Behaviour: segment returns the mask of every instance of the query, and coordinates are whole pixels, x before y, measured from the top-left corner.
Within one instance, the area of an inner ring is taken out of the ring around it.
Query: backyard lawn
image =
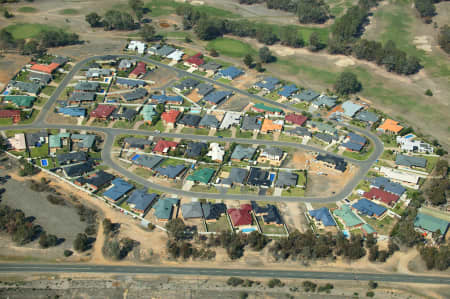
[[[284,226],[275,225],[271,224],[264,224],[264,223],[263,219],[259,216],[258,215],[257,219],[262,231],[262,233],[269,234],[287,234],[286,229],[285,231]]]
[[[40,147],[35,147],[30,149],[31,158],[46,157],[49,155],[49,149],[48,144],[45,144]]]
[[[230,231],[231,229],[226,215],[222,215],[216,222],[212,222],[206,223],[207,228],[208,232],[213,232]]]
[[[351,158],[357,160],[367,160],[370,156],[372,153],[374,149],[373,143],[369,141],[370,143],[361,151],[363,152],[358,152],[344,151],[343,155],[346,157]]]
[[[386,216],[381,220],[377,220],[370,217],[365,216],[361,217],[373,228],[374,228],[376,232],[380,235],[389,235],[396,222],[394,218],[387,216]]]

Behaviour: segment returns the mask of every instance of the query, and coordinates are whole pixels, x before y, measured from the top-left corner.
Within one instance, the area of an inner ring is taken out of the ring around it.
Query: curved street
[[[23,129],[51,129],[86,130],[100,132],[105,135],[105,139],[102,154],[103,163],[115,171],[132,180],[147,187],[167,193],[190,197],[217,199],[242,200],[259,200],[307,202],[311,201],[324,203],[338,201],[348,196],[357,185],[365,176],[373,164],[381,155],[384,149],[383,144],[376,135],[369,131],[361,128],[345,124],[348,128],[365,136],[370,139],[374,146],[373,154],[366,160],[361,161],[343,157],[346,161],[358,166],[359,170],[340,192],[326,197],[291,197],[248,195],[237,195],[213,193],[185,191],[176,188],[166,187],[149,181],[127,170],[114,162],[112,158],[111,153],[115,137],[122,134],[136,134],[141,135],[189,139],[196,140],[231,142],[250,144],[285,146],[321,153],[338,156],[317,147],[288,142],[244,139],[238,138],[221,138],[213,136],[205,136],[169,133],[158,133],[150,131],[109,128],[90,126],[48,124],[46,120],[48,112],[77,72],[88,62],[105,57],[106,56],[94,56],[78,62],[66,76],[43,107],[34,123],[29,125],[0,126],[0,130]],[[222,87],[231,90],[236,93],[288,110],[301,113],[301,110],[286,104],[275,102],[260,96],[254,95],[223,83],[178,69],[148,58],[132,55],[109,55],[108,58],[130,58],[140,60],[175,72],[180,76],[190,76]]]

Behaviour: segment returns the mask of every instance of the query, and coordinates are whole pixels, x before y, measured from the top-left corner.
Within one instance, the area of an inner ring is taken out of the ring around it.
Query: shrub
[[[366,294],[367,297],[374,297],[375,295],[376,294],[372,291],[368,291]]]
[[[306,292],[312,291],[310,292],[315,292],[317,286],[318,285],[310,281],[304,281],[303,284],[302,284]]]
[[[88,238],[86,234],[79,233],[74,241],[74,249],[79,252],[82,252],[88,249],[89,245],[89,243]]]
[[[227,281],[227,285],[229,285],[235,287],[244,283],[244,280],[240,278],[236,277],[230,277]]]
[[[71,250],[64,250],[64,256],[67,257],[71,256],[73,253]]]
[[[378,283],[374,281],[370,280],[368,283],[369,287],[372,289],[376,289],[378,287]]]
[[[428,88],[425,92],[425,95],[429,96],[433,96],[433,92],[429,89]]]
[[[85,230],[85,233],[88,235],[95,235],[96,233],[96,229],[95,225],[88,225]]]
[[[270,288],[279,287],[283,287],[284,285],[285,284],[280,281],[282,280],[276,279],[271,279],[268,283],[268,287]]]
[[[319,286],[318,291],[319,292],[325,292],[329,293],[331,289],[332,290],[334,288],[333,284],[328,283],[322,286]]]

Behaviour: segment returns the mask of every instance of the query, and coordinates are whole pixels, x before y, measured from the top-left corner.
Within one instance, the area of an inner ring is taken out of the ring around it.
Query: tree
[[[350,94],[355,93],[361,90],[362,86],[360,82],[358,81],[356,76],[355,74],[351,72],[345,71],[340,74],[337,80],[334,85],[334,88],[337,93],[342,95],[346,95]]]
[[[131,8],[135,14],[138,20],[141,20],[143,16],[145,11],[144,7],[144,3],[140,0],[129,0],[128,3]]]
[[[89,23],[91,27],[99,27],[102,25],[101,20],[101,16],[96,13],[97,12],[93,12],[88,14],[85,16],[86,23],[87,21]]]
[[[259,62],[255,64],[255,68],[257,72],[264,72],[264,67],[263,69],[261,62],[260,64]]]
[[[448,54],[450,54],[450,26],[447,24],[440,28],[440,31],[438,37],[438,42],[441,48]]]
[[[210,55],[213,57],[218,57],[219,55],[219,53],[214,48],[210,50]]]
[[[428,88],[425,92],[425,95],[429,96],[433,96],[433,92],[429,89]]]
[[[251,68],[253,64],[253,57],[249,54],[245,55],[245,56],[243,60],[244,64],[248,67]]]
[[[0,30],[0,49],[6,50],[7,49],[12,48],[15,46],[15,42],[13,37],[11,33],[8,31],[4,29]]]
[[[318,51],[323,48],[323,45],[320,40],[318,33],[314,31],[310,36],[309,39],[309,49],[312,51]]]
[[[114,226],[113,225],[110,219],[109,218],[105,218],[102,223],[105,236],[106,235],[107,235],[112,231]]]
[[[75,250],[79,252],[82,252],[88,249],[89,245],[89,243],[87,235],[83,233],[79,233],[74,241],[74,243],[73,245]]]
[[[143,24],[145,25],[141,28],[139,33],[142,38],[147,42],[149,42],[155,39],[156,31],[154,26],[149,24]]]
[[[261,61],[261,62],[266,63],[274,62],[275,58],[272,54],[268,47],[263,47],[259,49],[259,57]]]
[[[436,13],[436,10],[435,5],[434,5],[432,0],[415,0],[414,3],[415,7],[419,13],[422,18],[429,18],[433,17]]]
[[[329,17],[329,13],[328,8],[324,1],[320,0],[317,1],[313,0],[299,0],[297,6],[297,15],[300,23],[323,23],[327,21]]]
[[[7,9],[4,9],[4,17],[6,18],[10,18],[14,17],[14,15],[10,13]]]
[[[368,283],[369,288],[372,289],[376,289],[378,287],[378,283],[372,280],[371,279]]]
[[[186,231],[186,227],[182,219],[178,218],[176,218],[168,221],[166,225],[166,228],[169,236],[177,241],[180,240],[186,239],[187,236]]]
[[[103,252],[106,256],[115,260],[119,260],[121,257],[121,250],[119,242],[116,240],[112,240],[105,242],[105,243],[102,250]]]

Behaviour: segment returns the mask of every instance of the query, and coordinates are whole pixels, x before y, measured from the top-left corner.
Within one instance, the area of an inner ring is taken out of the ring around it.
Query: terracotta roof
[[[185,61],[188,62],[189,64],[193,64],[199,66],[204,64],[204,60],[202,58],[203,55],[200,53],[198,53],[193,56],[190,57]]]
[[[179,145],[178,144],[177,142],[163,140],[159,140],[153,149],[154,152],[165,152],[171,149],[171,148],[175,148]]]
[[[90,115],[92,117],[102,118],[109,117],[113,112],[116,108],[115,106],[105,105],[99,105],[96,109],[91,112]]]
[[[263,126],[262,124],[261,132],[276,131],[281,131],[283,126],[279,124],[275,124],[271,119],[264,119]]]
[[[230,215],[233,226],[238,226],[251,225],[252,223],[252,217],[250,213],[252,209],[250,204],[244,204],[246,205],[241,205],[241,209],[232,208],[227,210],[228,214]]]
[[[399,198],[399,196],[377,188],[371,188],[369,192],[364,192],[363,196],[370,199],[377,199],[386,204],[389,205],[396,202]]]
[[[383,124],[382,124],[377,128],[384,131],[395,132],[393,133],[398,133],[404,128],[398,124],[398,122],[391,119],[386,119]]]
[[[167,123],[175,123],[177,119],[180,114],[180,111],[176,110],[170,110],[170,111],[162,113],[161,118]]]
[[[285,118],[285,120],[291,123],[301,126],[306,122],[307,118],[306,116],[295,114],[288,114]]]
[[[4,109],[0,110],[0,118],[7,118],[16,117],[20,117],[20,110],[9,110]]]
[[[138,62],[136,67],[135,68],[130,74],[138,76],[142,74],[146,73],[146,64],[142,62]]]
[[[44,72],[50,74],[52,74],[59,66],[59,64],[57,63],[50,63],[49,65],[41,64],[34,64],[31,68],[31,70],[40,72]]]

